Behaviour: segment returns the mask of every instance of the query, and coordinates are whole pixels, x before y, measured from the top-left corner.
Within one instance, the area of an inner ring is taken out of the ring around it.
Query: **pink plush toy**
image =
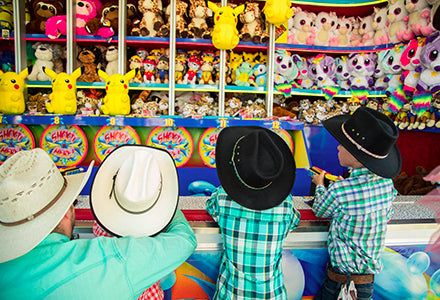
[[[362,36],[361,45],[373,45],[374,43],[374,39],[375,31],[373,27],[372,26],[374,20],[372,15],[371,15],[361,18],[360,29],[360,33]]]
[[[88,32],[86,30],[86,23],[97,15],[102,4],[99,0],[77,0],[76,3],[76,35],[88,35]],[[66,29],[67,25],[66,15],[61,15],[49,18],[46,23],[46,28],[45,33],[49,38],[54,39],[58,38],[61,35],[66,35],[67,31]]]
[[[304,44],[313,45],[315,36],[312,23],[315,22],[316,14],[307,12],[308,11],[304,11],[299,7],[292,7],[294,14],[288,21],[288,35],[287,42],[290,44]]]
[[[338,46],[338,39],[336,36],[336,25],[337,17],[334,12],[327,13],[329,12],[319,12],[317,15],[315,25],[315,30],[316,37],[314,41],[314,45],[329,46]]]
[[[422,66],[420,58],[420,54],[423,47],[425,43],[425,38],[418,38],[410,41],[410,43],[404,46],[404,50],[400,59],[403,71],[401,78],[401,80],[403,83],[403,90],[407,96],[412,96],[416,88],[422,70]]]
[[[338,18],[337,25],[336,24],[338,42],[338,46],[347,46],[351,45],[351,36],[353,27],[352,23],[350,19],[343,16],[342,18]]]
[[[413,33],[417,36],[419,35],[428,36],[434,32],[433,28],[430,21],[431,8],[427,0],[416,0],[414,1],[408,1],[405,6],[405,7],[409,13],[408,20],[408,28],[413,31]]]
[[[414,33],[408,29],[408,12],[405,7],[405,0],[390,0],[388,6],[388,13],[387,17],[390,23],[389,32],[389,38],[391,43],[398,43],[401,41],[406,41],[411,39],[414,37]]]
[[[380,8],[381,9],[375,7],[374,9],[374,13],[373,22],[372,26],[375,31],[374,38],[374,44],[377,45],[385,44],[389,43],[389,39],[388,34],[389,23],[387,19],[387,9],[386,7]]]

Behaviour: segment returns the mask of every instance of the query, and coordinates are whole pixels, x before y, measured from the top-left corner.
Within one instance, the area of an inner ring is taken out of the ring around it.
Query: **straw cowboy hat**
[[[88,180],[93,166],[93,160],[88,168],[87,172],[66,176],[61,174],[48,154],[40,148],[27,151],[21,151],[8,158],[0,168],[0,263],[5,262],[26,254],[42,241],[59,223]]]
[[[401,157],[400,152],[396,144],[398,137],[398,131],[391,119],[384,114],[373,109],[365,107],[360,107],[351,115],[342,115],[336,116],[322,122],[324,126],[335,138],[346,149],[360,162],[367,168],[374,173],[385,178],[392,178],[398,175],[401,169]]]
[[[103,161],[97,171],[92,184],[90,201],[92,212],[99,225],[112,234],[118,236],[150,236],[156,234],[166,227],[172,219],[177,208],[179,193],[178,174],[172,157],[166,150],[140,145],[123,145],[113,150]]]
[[[221,185],[233,200],[245,207],[256,210],[265,210],[279,205],[290,193],[294,184],[296,172],[296,165],[292,154],[286,142],[276,133],[266,128],[255,126],[238,126],[221,129],[216,144],[216,164],[217,172]]]

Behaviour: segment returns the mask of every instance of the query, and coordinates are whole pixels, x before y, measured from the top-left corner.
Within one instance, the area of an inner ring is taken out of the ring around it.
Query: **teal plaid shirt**
[[[290,195],[279,205],[273,208],[260,211],[248,209],[236,203],[228,196],[223,188],[219,187],[207,201],[207,211],[218,224],[221,230],[224,250],[220,267],[216,292],[213,299],[232,299],[236,300],[243,299],[286,299],[286,294],[281,265],[281,258],[284,241],[289,231],[296,228],[300,220],[300,213],[294,208],[292,199]]]
[[[387,224],[393,214],[392,203],[397,194],[391,179],[386,179],[374,174],[366,168],[353,169],[349,178],[335,182],[329,186],[327,190],[321,184],[316,187],[313,211],[317,217],[332,218],[329,230],[328,249],[332,266],[338,268],[345,273],[380,273],[382,266],[380,259],[380,255],[384,248]]]

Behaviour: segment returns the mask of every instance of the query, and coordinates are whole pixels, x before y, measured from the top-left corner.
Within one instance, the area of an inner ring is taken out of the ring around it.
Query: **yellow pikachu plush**
[[[230,50],[236,47],[239,42],[239,38],[238,31],[236,27],[238,19],[238,15],[244,10],[245,6],[241,5],[234,8],[234,9],[228,6],[219,7],[212,2],[208,1],[208,6],[214,13],[214,28],[212,33],[211,33],[213,45],[218,49],[222,50]]]
[[[8,72],[4,73],[0,71],[0,112],[6,114],[22,114],[25,110],[24,88],[25,84],[25,79],[29,73],[29,68],[26,68],[18,74],[14,72]]]
[[[71,75],[64,72],[58,74],[54,71],[50,69],[43,66],[43,71],[51,78],[52,82],[52,92],[49,96],[49,100],[46,104],[47,112],[57,114],[75,114],[77,111],[76,84],[76,80],[80,77],[83,72],[84,67],[76,69]]]
[[[266,0],[265,7],[264,5],[263,12],[268,22],[277,26],[281,25],[288,21],[293,15],[293,11],[291,7],[291,3],[290,0]]]
[[[135,77],[139,69],[136,68],[123,75],[117,73],[110,75],[103,71],[99,69],[98,74],[106,83],[106,95],[103,100],[103,105],[102,103],[101,109],[104,114],[111,115],[126,115],[130,113],[131,106],[130,103],[130,98],[128,94],[129,90],[129,80]]]

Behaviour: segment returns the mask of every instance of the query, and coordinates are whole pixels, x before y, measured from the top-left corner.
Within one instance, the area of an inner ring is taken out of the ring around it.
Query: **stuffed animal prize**
[[[291,8],[291,4],[290,0],[266,0],[265,7],[264,5],[263,12],[265,15],[268,22],[277,26],[281,25],[288,21],[293,15],[293,11]]]
[[[76,81],[81,75],[85,67],[78,68],[70,75],[64,72],[57,74],[52,70],[43,66],[43,70],[52,80],[52,92],[49,96],[49,102],[46,103],[46,108],[49,113],[62,114],[75,114],[77,111],[77,104]]]
[[[25,79],[29,73],[29,67],[23,70],[18,74],[14,72],[8,72],[4,73],[0,70],[0,112],[6,114],[22,114],[25,110],[24,88],[25,84]]]
[[[212,33],[212,42],[217,49],[224,50],[230,50],[236,47],[239,41],[238,31],[236,27],[238,19],[238,15],[244,10],[245,6],[241,5],[233,9],[229,6],[219,7],[212,2],[208,1],[208,6],[214,13],[214,29]]]
[[[140,70],[134,69],[123,75],[116,73],[110,76],[105,72],[99,69],[98,74],[106,83],[106,95],[103,100],[103,105],[102,103],[101,109],[104,114],[111,115],[126,115],[130,113],[131,106],[130,105],[130,98],[128,94],[129,90],[129,80],[135,77],[137,72]]]

